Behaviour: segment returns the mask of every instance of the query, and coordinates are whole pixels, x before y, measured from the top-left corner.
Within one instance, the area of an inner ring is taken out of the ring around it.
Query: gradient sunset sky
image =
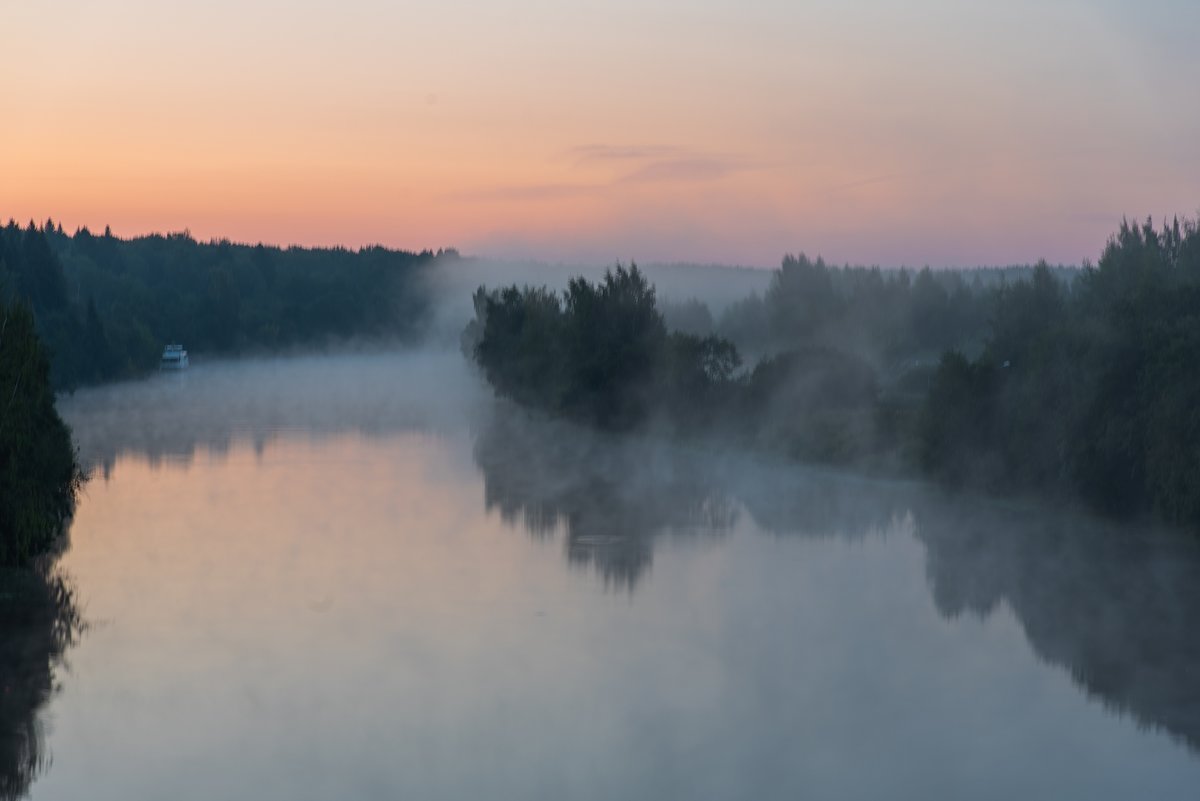
[[[127,235],[188,229],[197,237],[286,244],[381,244],[410,249],[454,246],[473,254],[574,262],[691,261],[775,266],[784,252],[806,251],[839,262],[944,266],[1094,259],[1123,216],[1196,215],[1200,200],[1200,4],[1194,0],[1009,0],[863,0],[852,2],[689,0],[570,2],[543,0],[388,2],[381,0],[220,0],[183,4],[146,0],[62,0],[52,4],[4,2],[0,143],[0,218],[54,220]]]

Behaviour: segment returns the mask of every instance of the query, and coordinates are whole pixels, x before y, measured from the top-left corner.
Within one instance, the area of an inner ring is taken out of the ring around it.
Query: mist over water
[[[119,458],[130,453],[156,464],[162,461],[189,463],[199,453],[222,455],[237,443],[251,443],[260,453],[269,441],[288,436],[318,439],[354,432],[366,435],[387,435],[405,431],[458,430],[477,417],[488,392],[472,375],[457,350],[417,349],[396,351],[373,348],[331,354],[202,362],[186,371],[140,381],[105,385],[81,391],[60,401],[64,416],[76,421],[72,431],[85,468],[107,474]]]
[[[1181,798],[1200,783],[1200,554],[1193,540],[1012,502],[941,493],[926,486],[791,466],[709,445],[593,433],[495,401],[458,352],[449,349],[365,352],[199,365],[188,373],[81,391],[61,403],[86,463],[94,468],[61,561],[93,626],[68,653],[71,670],[40,714],[53,767],[32,785],[32,798],[186,798],[473,797],[530,798],[934,797]]]

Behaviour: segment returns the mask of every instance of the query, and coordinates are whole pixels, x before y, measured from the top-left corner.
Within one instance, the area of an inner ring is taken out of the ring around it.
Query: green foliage
[[[514,286],[489,294],[481,287],[474,297],[479,331],[474,353],[489,382],[500,392],[524,404],[557,410],[562,407],[567,380],[566,369],[566,324],[559,296],[542,288],[526,288],[520,291]]]
[[[648,414],[649,394],[659,364],[664,360],[667,334],[665,324],[656,307],[655,292],[634,264],[628,271],[619,265],[615,271],[606,272],[603,282],[594,285],[581,278],[570,280],[565,298],[567,390],[564,399],[565,410],[574,416],[593,420],[603,427],[624,428],[640,422]]]
[[[1094,507],[1118,516],[1152,513],[1169,522],[1200,527],[1200,365],[1200,229],[1195,221],[1175,221],[1157,231],[1149,221],[1142,225],[1124,224],[1109,242],[1097,266],[1087,268],[1073,287],[1065,286],[1042,264],[1027,281],[1005,288],[998,297],[986,350],[975,363],[956,355],[944,358],[926,403],[921,438],[922,465],[934,475],[996,487],[1078,494]]]
[[[703,337],[676,332],[669,335],[661,314],[657,311],[655,292],[636,265],[618,266],[595,285],[581,278],[573,279],[562,297],[543,288],[511,287],[490,292],[481,287],[474,296],[476,316],[464,334],[464,343],[496,391],[521,403],[609,429],[628,429],[656,415],[681,424],[686,420],[696,425],[696,401],[714,401],[733,380],[740,361],[733,344],[713,336]]]
[[[739,414],[757,447],[778,452],[799,460],[846,464],[860,460],[875,450],[875,420],[879,391],[876,373],[864,360],[826,347],[806,347],[763,360],[755,366],[747,381]]]
[[[977,350],[984,340],[998,291],[1011,280],[1026,280],[1032,268],[930,271],[927,267],[913,276],[908,270],[886,271],[873,267],[830,266],[820,258],[813,260],[803,254],[785,257],[764,297],[753,295],[727,308],[715,326],[718,333],[734,342],[745,353],[761,356],[810,347],[830,347],[863,355],[878,366],[894,370],[917,361],[935,362],[937,354],[952,348]]]
[[[562,298],[544,289],[510,287],[490,293],[481,288],[475,295],[476,318],[468,326],[463,340],[498,393],[530,406],[608,429],[629,429],[650,422],[669,432],[714,434],[804,459],[843,463],[851,462],[873,451],[878,383],[874,370],[864,361],[826,347],[801,348],[762,361],[750,374],[743,373],[737,347],[724,338],[668,331],[656,306],[655,292],[638,269],[618,267],[596,285],[575,278]]]
[[[870,403],[876,398],[877,384],[874,372],[863,360],[826,348],[805,348],[792,351],[761,361],[754,369],[749,382],[751,399],[756,403],[781,402],[804,410],[842,408]]]
[[[821,258],[811,262],[803,252],[797,257],[788,256],[784,258],[780,271],[776,273],[766,297],[767,310],[771,326],[776,335],[792,341],[807,339],[826,326],[828,321],[838,314],[839,299],[834,291],[830,272]]]
[[[201,244],[186,233],[122,240],[111,235],[93,236],[86,228],[69,237],[53,226],[22,228],[12,223],[0,229],[0,291],[29,303],[50,353],[53,384],[60,389],[142,374],[156,367],[164,343],[184,342],[193,355],[226,354],[300,346],[353,337],[412,338],[421,330],[430,307],[425,272],[437,257],[432,253],[408,253],[373,247],[357,251],[236,245],[224,240]]]
[[[71,512],[83,477],[76,462],[69,431],[57,413],[49,380],[49,365],[36,332],[33,314],[24,304],[0,303],[0,565],[21,565],[52,549]]]
[[[952,351],[943,355],[922,411],[919,452],[920,464],[926,473],[949,483],[958,484],[970,479],[994,475],[994,468],[981,456],[992,439],[992,406],[995,401],[998,370],[989,362],[972,363],[960,353]]]
[[[715,328],[728,337],[704,336],[704,316],[687,304],[671,309],[675,330],[692,324],[696,333],[668,332],[653,292],[636,267],[608,274],[598,286],[577,278],[563,297],[540,288],[476,294],[476,319],[468,328],[469,348],[498,392],[524,403],[608,428],[628,428],[652,419],[683,431],[709,430],[717,424],[744,442],[802,459],[845,464],[911,464],[941,481],[1003,490],[1075,495],[1114,515],[1156,514],[1166,521],[1200,527],[1200,231],[1200,222],[1175,220],[1168,226],[1122,224],[1097,263],[1076,274],[1041,263],[1035,267],[965,274],[828,267],[822,260],[788,256],[764,298],[752,296],[728,309]],[[750,373],[743,373],[733,340],[764,357]]]

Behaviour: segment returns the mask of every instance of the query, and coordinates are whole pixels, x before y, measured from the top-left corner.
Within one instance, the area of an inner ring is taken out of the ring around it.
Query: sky
[[[414,250],[454,246],[469,254],[582,263],[674,261],[776,266],[784,253],[821,254],[834,263],[959,266],[1095,259],[1123,217],[1195,216],[1200,209],[1199,3],[1189,0],[1011,0],[999,4],[962,0],[606,0],[600,3],[565,0],[215,0],[184,4],[147,0],[60,0],[47,4],[0,0],[5,32],[0,53],[0,219],[54,221],[123,235],[188,230],[199,239],[356,247],[376,243]]]

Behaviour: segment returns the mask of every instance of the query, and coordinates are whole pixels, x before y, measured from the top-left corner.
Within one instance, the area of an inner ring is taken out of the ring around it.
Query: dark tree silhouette
[[[22,304],[0,304],[0,565],[23,565],[53,548],[74,508],[75,499],[82,481],[82,474],[76,462],[69,431],[57,413],[49,380],[49,365],[35,330],[32,312]]]

